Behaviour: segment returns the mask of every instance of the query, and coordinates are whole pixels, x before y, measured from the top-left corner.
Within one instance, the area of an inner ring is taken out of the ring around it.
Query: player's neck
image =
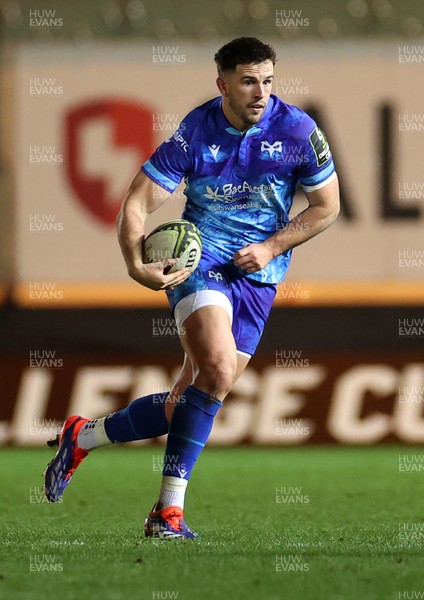
[[[255,125],[253,124],[247,124],[235,113],[233,111],[230,106],[223,101],[222,104],[222,108],[224,115],[229,123],[236,129],[242,133],[244,133],[250,129]]]

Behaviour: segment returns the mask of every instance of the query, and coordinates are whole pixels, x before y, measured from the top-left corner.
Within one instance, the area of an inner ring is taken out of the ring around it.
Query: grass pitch
[[[53,453],[47,449],[26,450],[8,449],[1,450],[2,484],[0,488],[0,598],[7,600],[44,600],[52,598],[87,600],[210,600],[394,600],[424,596],[424,578],[422,564],[424,533],[423,472],[399,470],[399,455],[412,457],[419,464],[421,449],[387,448],[205,449],[193,473],[186,502],[186,522],[203,537],[198,541],[157,541],[145,539],[142,530],[144,518],[156,498],[160,479],[161,447],[111,448],[95,451],[78,470],[61,503],[50,505],[43,500],[40,474]]]

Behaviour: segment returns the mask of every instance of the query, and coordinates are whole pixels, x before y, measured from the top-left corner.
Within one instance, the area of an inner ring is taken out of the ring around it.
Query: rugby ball
[[[166,222],[154,229],[144,240],[142,247],[142,257],[144,263],[160,262],[172,258],[178,258],[177,263],[171,267],[167,267],[164,272],[171,273],[183,268],[188,268],[192,273],[197,267],[200,260],[202,249],[202,241],[200,232],[196,226],[187,220],[180,219]]]

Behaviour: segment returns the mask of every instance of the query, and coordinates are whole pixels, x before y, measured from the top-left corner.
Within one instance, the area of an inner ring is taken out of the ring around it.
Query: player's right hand
[[[141,262],[137,265],[135,265],[128,271],[131,278],[147,288],[157,291],[160,290],[170,289],[180,284],[188,278],[190,274],[189,270],[185,268],[174,272],[165,274],[167,267],[172,267],[177,261],[177,259],[168,259],[163,261],[146,264]]]

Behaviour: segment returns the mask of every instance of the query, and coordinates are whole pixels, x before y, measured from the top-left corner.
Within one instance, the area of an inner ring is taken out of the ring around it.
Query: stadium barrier
[[[422,343],[424,324],[420,310],[414,307],[322,308],[288,308],[273,310],[257,354],[232,391],[216,421],[210,443],[224,445],[246,443],[259,445],[344,444],[374,444],[387,443],[422,444],[424,440],[424,353]],[[0,310],[2,330],[0,373],[2,400],[0,411],[0,444],[39,445],[54,435],[65,417],[75,413],[94,418],[122,408],[134,398],[168,389],[178,372],[182,357],[175,324],[164,309],[124,310],[45,310],[23,311],[10,307]]]

